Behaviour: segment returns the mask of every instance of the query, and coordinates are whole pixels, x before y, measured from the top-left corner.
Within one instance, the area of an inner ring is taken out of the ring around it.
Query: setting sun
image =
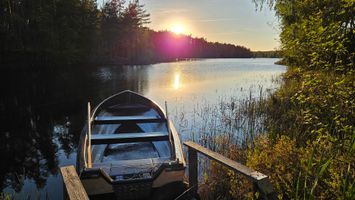
[[[184,33],[185,29],[184,28],[181,24],[176,24],[178,25],[174,25],[171,29],[172,32],[176,34],[180,34]]]

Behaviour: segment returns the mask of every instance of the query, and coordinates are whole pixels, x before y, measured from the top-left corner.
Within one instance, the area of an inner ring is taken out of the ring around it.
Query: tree
[[[353,69],[355,56],[354,52],[355,44],[355,34],[354,30],[355,16],[355,2],[351,0],[334,0],[312,1],[303,0],[299,1],[291,0],[267,0],[270,7],[274,8],[281,21],[281,32],[280,36],[283,53],[285,59],[291,66],[299,66],[310,69],[316,69],[335,70],[345,72]],[[261,8],[266,0],[252,0]]]
[[[143,26],[149,23],[149,16],[150,16],[139,2],[139,0],[134,1],[129,3],[122,15],[122,25],[124,33],[124,38],[123,47],[127,52],[126,56],[131,62],[135,59],[139,59],[140,54],[144,52],[142,50],[140,47],[149,47],[148,43],[150,38],[143,38],[140,36],[148,36],[142,33],[146,32],[143,27]]]

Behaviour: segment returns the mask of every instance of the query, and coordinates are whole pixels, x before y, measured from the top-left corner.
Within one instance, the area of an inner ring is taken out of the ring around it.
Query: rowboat
[[[77,170],[83,185],[89,196],[114,193],[118,199],[144,199],[148,198],[157,199],[167,199],[174,193],[179,194],[183,189],[184,173],[186,165],[179,136],[168,116],[159,105],[149,99],[131,91],[126,90],[110,97],[102,101],[91,113],[90,103],[88,103],[88,118],[87,123],[83,129],[80,139],[77,157]],[[175,190],[172,192],[167,191],[169,188]],[[177,191],[180,187],[181,191]]]

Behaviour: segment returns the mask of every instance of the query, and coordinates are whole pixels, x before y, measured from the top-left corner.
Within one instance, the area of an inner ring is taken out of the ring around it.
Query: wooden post
[[[88,143],[87,150],[87,167],[91,168],[92,166],[92,161],[91,144],[91,109],[90,102],[88,102],[88,117],[87,126],[88,124],[87,131],[87,145]]]
[[[189,147],[188,150],[188,159],[189,177],[189,187],[194,187],[195,192],[199,191],[198,190],[198,166],[197,151],[194,149]]]
[[[258,181],[255,183],[253,184],[256,186],[256,190],[261,192],[261,196],[265,199],[272,199],[270,200],[278,199],[276,194],[273,190],[272,184],[271,183],[268,177],[267,177],[263,179]]]
[[[60,169],[61,174],[62,174],[64,186],[63,189],[65,190],[65,194],[66,199],[73,200],[89,200],[89,198],[77,174],[75,170],[74,166],[70,165],[72,166],[68,166],[62,167]]]

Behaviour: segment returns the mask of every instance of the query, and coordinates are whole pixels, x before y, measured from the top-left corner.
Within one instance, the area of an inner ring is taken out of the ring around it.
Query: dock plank
[[[89,198],[78,176],[74,167],[74,166],[70,165],[72,166],[67,166],[59,168],[62,175],[65,189],[67,196],[68,199],[71,200],[89,200]]]

